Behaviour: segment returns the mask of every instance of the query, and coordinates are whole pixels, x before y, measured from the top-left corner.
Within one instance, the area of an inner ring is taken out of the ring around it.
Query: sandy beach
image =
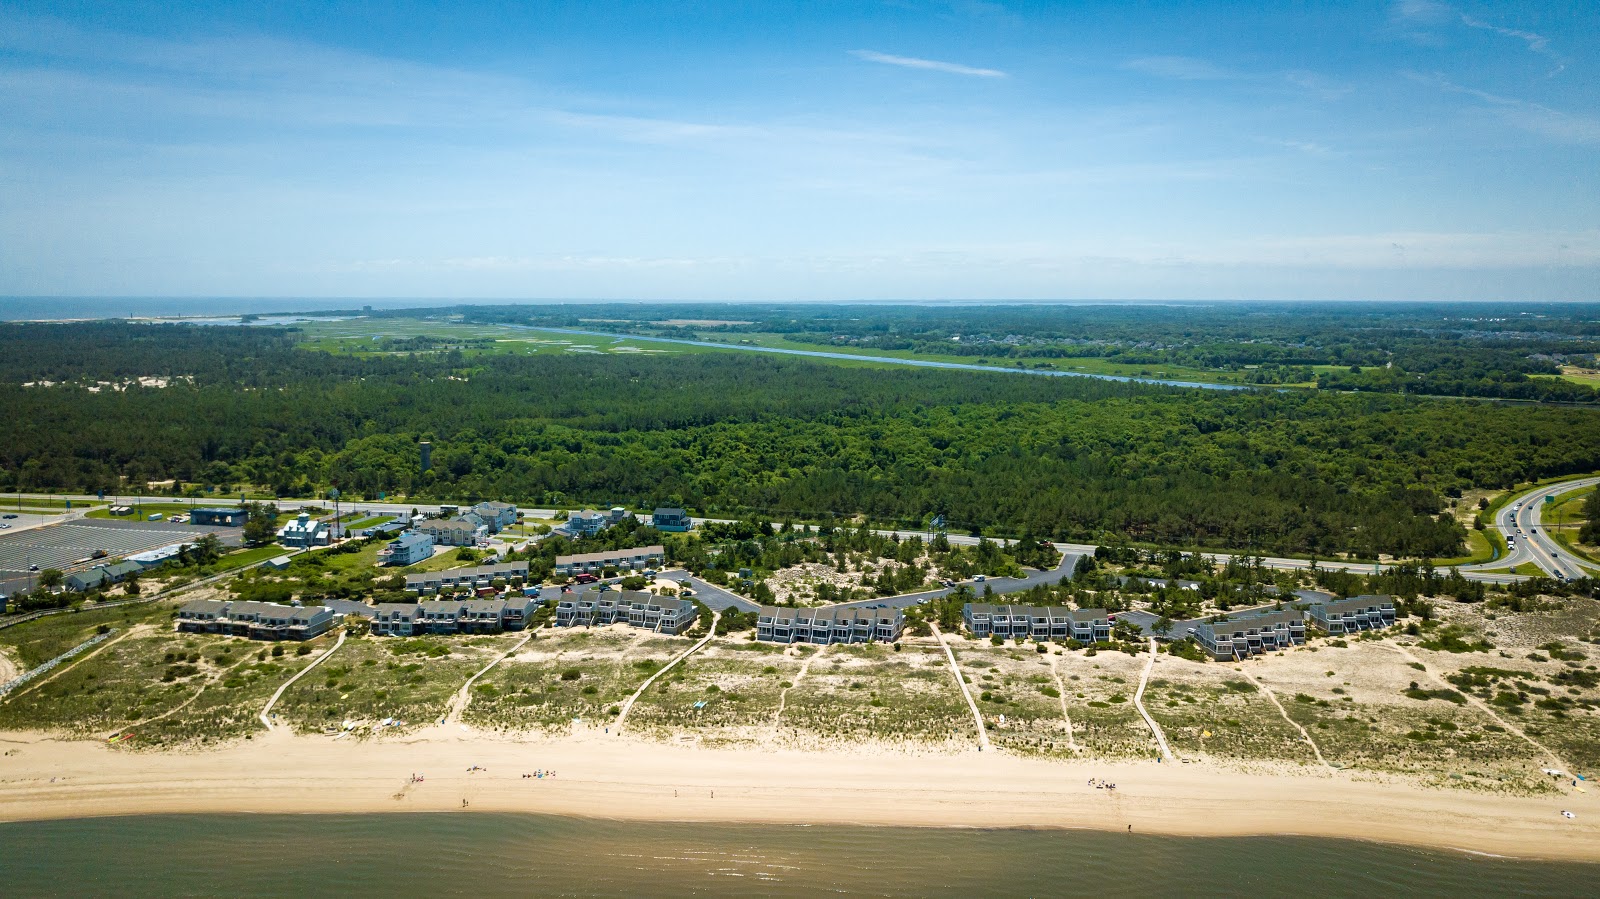
[[[610,734],[528,742],[436,729],[411,738],[358,742],[274,732],[216,750],[179,753],[118,751],[103,744],[26,734],[0,734],[0,821],[123,815],[190,813],[362,813],[415,811],[520,812],[629,820],[1002,828],[1077,828],[1193,836],[1302,835],[1360,839],[1527,858],[1600,861],[1600,816],[1580,796],[1520,797],[1434,790],[1342,772],[1245,773],[1198,764],[1064,762],[1032,760],[991,753],[918,756],[877,752],[768,752],[662,745]],[[1115,791],[1089,786],[1090,778],[1117,784]],[[556,772],[554,778],[524,778],[539,769]],[[1567,807],[1578,812],[1575,820],[1559,815]]]

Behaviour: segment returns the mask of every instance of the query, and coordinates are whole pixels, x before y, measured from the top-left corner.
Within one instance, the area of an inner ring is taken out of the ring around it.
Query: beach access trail
[[[1146,665],[1142,671],[1134,699],[1136,709],[1156,739],[1163,758],[1167,761],[1174,761],[1174,756],[1159,725],[1146,709],[1143,703],[1143,698],[1158,651],[1156,640],[1152,637],[1149,642],[1149,655]]]
[[[619,733],[632,707],[639,697],[660,677],[711,641],[716,636],[716,625],[720,618],[720,611],[715,611],[705,636],[700,640],[674,658],[644,681],[636,691],[625,700],[612,727]]]
[[[268,731],[272,731],[276,728],[271,719],[271,710],[287,690],[300,679],[337,651],[344,643],[348,632],[341,628],[335,644],[291,677],[275,691],[263,708],[258,717]]]
[[[952,673],[974,719],[977,731],[980,751],[992,749],[982,715],[972,695],[956,661],[953,651],[936,623],[930,623],[933,635],[943,650]]]

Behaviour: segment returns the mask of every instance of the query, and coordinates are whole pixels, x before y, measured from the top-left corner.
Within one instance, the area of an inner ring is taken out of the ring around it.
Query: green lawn
[[[0,511],[11,510],[17,510],[19,502],[24,511],[44,509],[63,510],[68,507],[68,503],[72,502],[72,508],[79,509],[94,505],[101,504],[97,501],[89,500],[71,500],[34,498],[26,497],[18,499],[15,495],[8,499],[0,495]]]
[[[1467,533],[1468,554],[1461,557],[1433,560],[1434,565],[1441,568],[1462,565],[1477,564],[1492,561],[1504,555],[1503,540],[1494,540],[1499,536],[1497,532],[1479,531],[1469,529]]]
[[[286,554],[292,551],[275,544],[239,550],[225,555],[210,567],[217,573],[244,568]]]

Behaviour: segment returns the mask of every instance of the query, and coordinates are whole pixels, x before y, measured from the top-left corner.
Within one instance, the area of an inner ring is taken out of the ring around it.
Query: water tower
[[[431,442],[427,441],[423,441],[419,444],[420,452],[421,472],[428,472],[431,468],[431,453],[432,449]]]

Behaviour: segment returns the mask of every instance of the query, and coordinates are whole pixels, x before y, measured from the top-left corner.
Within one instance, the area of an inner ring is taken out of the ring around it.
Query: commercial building
[[[299,607],[274,603],[241,601],[197,600],[186,604],[179,609],[176,627],[181,632],[225,634],[263,640],[304,640],[313,638],[330,630],[337,621],[333,611],[323,606]]]
[[[184,548],[194,544],[188,543],[177,543],[147,551],[128,555],[125,561],[134,562],[145,568],[153,568],[178,557]]]
[[[816,608],[795,608],[763,606],[759,610],[756,634],[758,640],[780,643],[806,643],[822,645],[834,643],[891,642],[900,638],[904,630],[904,615],[900,609],[882,606],[831,606]]]
[[[434,594],[444,591],[475,589],[506,584],[516,581],[526,581],[528,574],[528,562],[509,562],[457,569],[406,575],[405,589],[409,592],[424,594]]]
[[[1038,641],[1057,641],[1076,640],[1083,643],[1092,643],[1110,640],[1111,623],[1106,609],[1069,609],[1065,607],[1043,607],[968,603],[963,606],[963,619],[967,630],[973,637],[1031,638]]]
[[[458,518],[450,520],[426,520],[415,523],[413,529],[416,533],[428,535],[436,545],[447,546],[474,546],[481,540],[487,538],[489,532],[487,524],[465,518]]]
[[[233,527],[242,527],[248,519],[248,512],[242,508],[220,507],[194,509],[190,514],[190,523],[197,525],[209,525]]]
[[[556,556],[555,573],[566,575],[582,573],[596,573],[608,568],[641,570],[662,565],[665,561],[664,548],[661,544],[638,548],[603,552]]]
[[[1387,595],[1363,595],[1344,599],[1332,599],[1309,603],[1306,609],[1307,616],[1317,626],[1330,635],[1389,628],[1395,624],[1396,614],[1393,598]]]
[[[144,567],[137,562],[124,560],[120,562],[97,566],[88,570],[71,574],[64,579],[65,586],[70,590],[80,592],[117,583],[131,575],[141,572]]]
[[[309,513],[302,511],[296,518],[288,522],[278,531],[277,542],[284,547],[307,548],[322,545],[328,545],[330,541],[330,533],[326,523],[311,517]]]
[[[692,521],[686,510],[679,508],[657,508],[651,518],[652,526],[658,530],[669,532],[688,532],[692,527]]]
[[[1225,614],[1196,622],[1187,631],[1213,659],[1224,661],[1241,659],[1269,651],[1274,651],[1305,643],[1305,617],[1302,611],[1268,606]]]
[[[589,590],[576,593],[564,593],[558,600],[555,618],[556,625],[562,627],[585,626],[601,626],[617,623],[625,623],[633,627],[660,633],[679,634],[688,629],[697,619],[698,612],[693,602],[686,599],[662,597],[638,591]]]
[[[378,553],[379,564],[391,566],[406,566],[416,564],[430,557],[433,553],[433,539],[429,534],[415,533],[407,533],[400,536]]]

